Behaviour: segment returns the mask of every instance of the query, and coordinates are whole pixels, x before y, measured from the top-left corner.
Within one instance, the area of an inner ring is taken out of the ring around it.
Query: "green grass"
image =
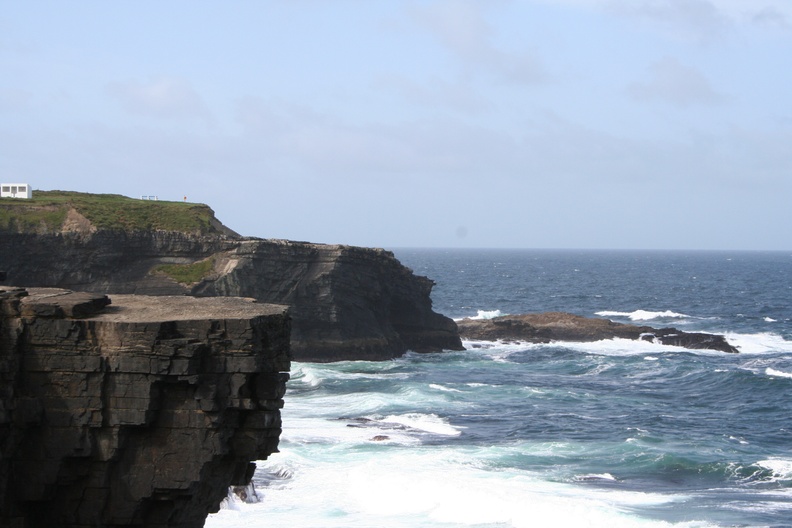
[[[181,264],[163,265],[158,266],[153,270],[156,272],[161,272],[178,282],[184,284],[191,284],[199,282],[211,273],[214,265],[214,257],[209,258],[192,264],[179,265]]]
[[[16,204],[11,207],[6,207],[7,199],[0,199],[0,231],[25,232],[56,232],[60,230],[67,215],[68,209],[64,207],[37,207],[31,206],[23,207]]]
[[[94,194],[63,191],[34,191],[32,199],[18,199],[6,198],[0,199],[0,229],[8,229],[21,231],[59,230],[70,208],[73,208],[88,219],[94,226],[100,229],[131,231],[146,230],[164,230],[197,233],[211,233],[217,231],[211,226],[215,215],[208,206],[201,204],[167,201],[140,200],[113,194]]]

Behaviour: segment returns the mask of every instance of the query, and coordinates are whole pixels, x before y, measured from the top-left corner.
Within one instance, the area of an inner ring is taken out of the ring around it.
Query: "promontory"
[[[392,253],[383,249],[242,237],[218,221],[209,206],[191,203],[139,200],[116,195],[102,195],[57,191],[39,191],[29,200],[0,199],[0,268],[8,273],[8,283],[16,286],[51,287],[106,294],[229,296],[253,298],[259,302],[288,305],[292,319],[291,351],[296,361],[379,360],[397,357],[409,350],[420,352],[463,349],[454,321],[433,311],[430,295],[434,283],[403,266]]]

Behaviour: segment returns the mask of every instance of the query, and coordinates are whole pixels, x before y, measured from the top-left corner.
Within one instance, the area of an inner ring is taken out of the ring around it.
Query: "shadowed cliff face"
[[[0,233],[0,268],[8,271],[9,283],[19,286],[49,286],[104,293],[132,293],[152,295],[244,296],[264,302],[288,304],[293,318],[292,351],[295,360],[326,361],[357,359],[377,360],[398,357],[408,350],[423,352],[463,348],[454,321],[432,311],[430,294],[433,284],[429,279],[415,275],[389,252],[379,249],[214,235],[199,235],[168,231],[145,231],[131,232],[102,230],[90,231],[49,234]],[[163,263],[186,267],[200,262],[207,263],[207,272],[181,284],[172,272],[160,270]]]
[[[56,291],[0,289],[0,526],[51,527],[135,526],[146,527],[199,527],[227,494],[228,485],[245,485],[252,475],[251,461],[264,459],[276,451],[281,427],[280,411],[289,369],[289,319],[283,306],[264,305],[236,298],[205,299],[114,295],[110,307],[103,296]]]

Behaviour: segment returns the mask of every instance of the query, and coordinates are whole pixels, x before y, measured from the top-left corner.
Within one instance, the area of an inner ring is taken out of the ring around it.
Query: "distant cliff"
[[[216,511],[231,485],[244,485],[252,475],[251,461],[264,459],[277,450],[281,424],[280,411],[289,369],[289,318],[282,307],[229,298],[153,297],[114,295],[110,307],[106,297],[51,289],[23,290],[0,287],[0,526],[39,527],[92,527],[199,528],[209,512]]]
[[[433,311],[430,297],[433,281],[413,274],[387,250],[240,237],[217,221],[209,207],[170,202],[153,202],[113,196],[38,192],[34,201],[0,200],[0,268],[8,272],[8,283],[20,286],[48,286],[103,293],[132,293],[154,295],[240,296],[289,306],[292,317],[292,354],[297,361],[330,361],[350,359],[380,360],[396,357],[411,349],[420,352],[463,348],[453,321]]]

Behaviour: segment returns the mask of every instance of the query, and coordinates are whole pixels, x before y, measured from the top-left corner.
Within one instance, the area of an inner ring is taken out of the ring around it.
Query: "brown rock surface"
[[[263,459],[276,451],[281,427],[280,410],[289,368],[289,318],[283,306],[266,305],[239,298],[152,297],[114,294],[110,307],[89,313],[108,301],[104,295],[85,295],[48,289],[0,289],[0,526],[49,527],[199,527],[227,494],[228,485],[245,485],[252,475],[251,460]]]

